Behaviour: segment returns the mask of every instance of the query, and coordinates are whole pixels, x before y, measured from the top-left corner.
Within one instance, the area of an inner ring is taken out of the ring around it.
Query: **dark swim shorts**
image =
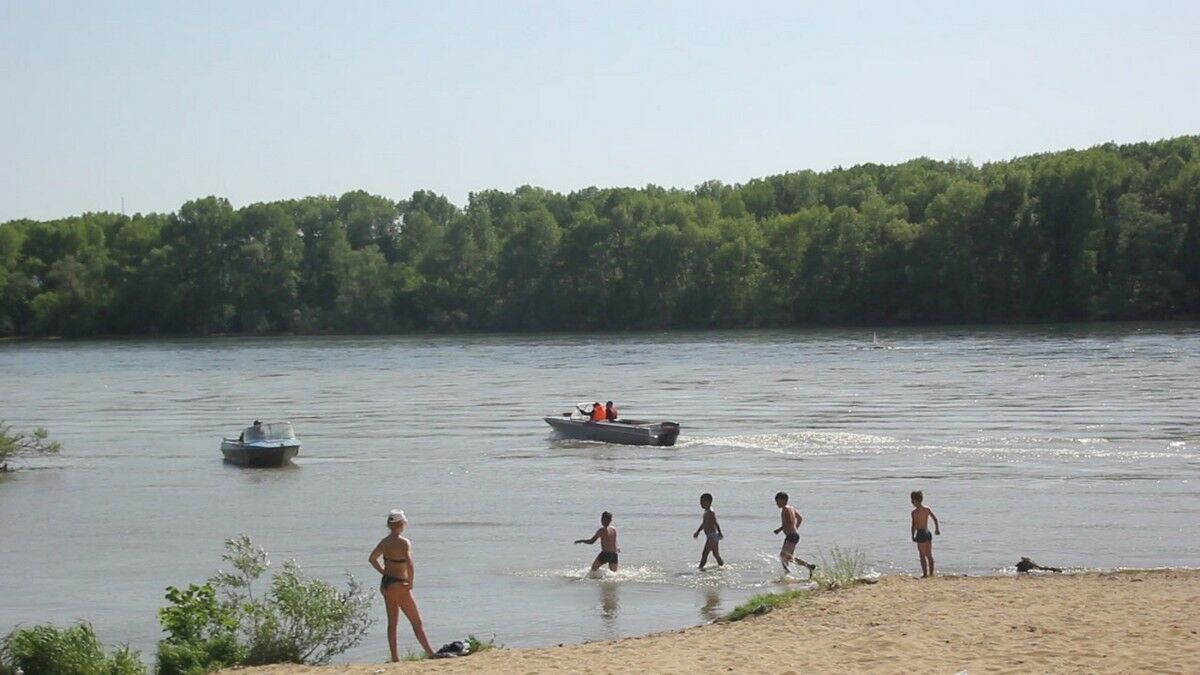
[[[598,560],[602,563],[613,564],[618,564],[618,554],[615,552],[605,552],[601,551],[598,556]]]
[[[800,539],[798,532],[794,532],[789,534],[785,538],[785,543],[795,544],[799,543]]]
[[[932,533],[927,529],[918,529],[914,538],[914,542],[921,543],[931,541],[933,537]]]

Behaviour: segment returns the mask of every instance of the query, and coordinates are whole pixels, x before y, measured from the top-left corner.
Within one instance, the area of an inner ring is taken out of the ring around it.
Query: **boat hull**
[[[221,450],[225,461],[231,464],[247,467],[277,467],[289,462],[297,456],[300,449],[300,444],[283,444],[270,446],[245,444],[227,440],[222,443]]]
[[[556,432],[571,438],[621,444],[640,445],[673,446],[681,429],[678,424],[671,422],[647,422],[632,420],[627,421],[603,422],[582,421],[565,417],[545,417],[544,419]]]

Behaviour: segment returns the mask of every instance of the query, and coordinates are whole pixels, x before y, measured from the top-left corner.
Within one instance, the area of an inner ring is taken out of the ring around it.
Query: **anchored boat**
[[[238,439],[222,439],[221,450],[226,462],[242,466],[255,467],[269,467],[280,466],[296,457],[300,448],[300,441],[296,437],[292,425],[288,422],[278,422],[266,424],[257,423],[244,429]]]

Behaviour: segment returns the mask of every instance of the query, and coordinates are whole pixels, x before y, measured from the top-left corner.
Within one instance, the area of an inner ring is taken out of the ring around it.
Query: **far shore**
[[[285,665],[231,670],[223,672],[260,675],[371,675],[421,673],[828,673],[960,673],[1005,672],[1108,673],[1125,672],[1200,673],[1200,570],[1179,569],[1006,577],[942,577],[926,580],[907,577],[885,577],[880,583],[824,592],[762,616],[637,637],[549,648],[492,650],[473,656],[432,661],[335,665],[320,667]],[[404,645],[413,643],[405,625],[400,628]],[[503,642],[504,624],[496,623],[495,631]]]

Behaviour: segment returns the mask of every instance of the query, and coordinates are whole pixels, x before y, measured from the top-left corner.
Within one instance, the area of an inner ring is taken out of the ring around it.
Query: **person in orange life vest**
[[[605,409],[599,402],[594,402],[591,413],[590,420],[594,422],[599,421],[604,421],[607,419]]]

